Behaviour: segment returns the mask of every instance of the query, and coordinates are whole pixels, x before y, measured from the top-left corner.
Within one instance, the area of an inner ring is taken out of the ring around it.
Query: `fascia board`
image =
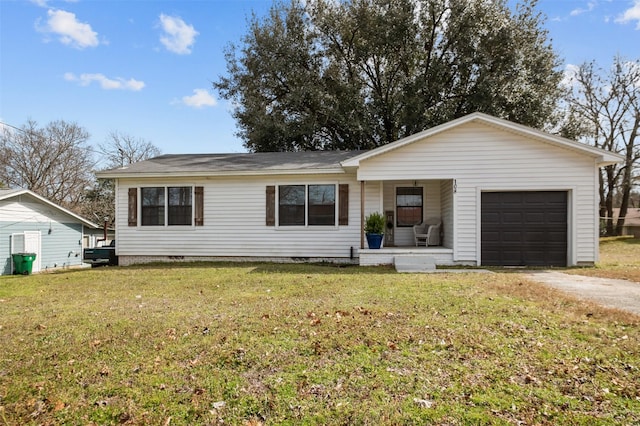
[[[216,177],[239,176],[262,176],[285,175],[302,175],[325,174],[346,174],[345,169],[341,168],[321,169],[283,170],[262,170],[258,172],[254,171],[238,171],[218,172],[212,171],[190,172],[165,172],[161,173],[157,172],[149,173],[110,173],[106,174],[98,173],[95,175],[99,178],[109,179],[124,178],[130,179],[141,178],[194,177]]]

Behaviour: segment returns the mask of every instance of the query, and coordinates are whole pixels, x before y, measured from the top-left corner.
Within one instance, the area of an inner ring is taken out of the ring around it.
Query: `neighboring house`
[[[97,225],[63,208],[28,190],[11,190],[1,189],[0,194],[0,275],[11,274],[13,270],[12,253],[32,252],[37,254],[33,266],[33,272],[77,266],[82,266],[82,246],[84,230],[99,228]]]
[[[628,208],[623,228],[622,229],[622,235],[631,235],[635,238],[640,238],[640,208]],[[613,209],[614,227],[617,222],[620,210],[619,208]]]
[[[115,229],[108,227],[105,232],[104,226],[101,228],[91,228],[85,227],[84,231],[83,240],[83,248],[91,248],[95,247],[108,246],[115,237]]]
[[[407,254],[428,254],[440,265],[591,265],[598,259],[597,168],[622,161],[621,156],[480,113],[475,113],[367,152],[303,152],[224,154],[166,155],[99,174],[99,178],[113,178],[116,182],[116,226],[117,252],[121,265],[157,261],[229,259],[251,259],[281,261],[316,260],[358,262],[362,265],[393,263],[396,255]],[[383,249],[367,249],[361,226],[366,215],[377,210],[387,217],[388,226]],[[418,221],[442,222],[441,247],[415,247],[412,225]]]

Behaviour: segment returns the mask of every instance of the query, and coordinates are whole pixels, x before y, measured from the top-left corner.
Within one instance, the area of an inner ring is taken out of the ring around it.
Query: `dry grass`
[[[450,424],[638,424],[640,420],[640,325],[637,317],[612,312],[572,300],[511,273],[483,274],[400,275],[387,268],[339,268],[330,266],[251,264],[193,264],[101,269],[25,277],[0,277],[0,424],[292,424]]]
[[[600,260],[594,268],[584,268],[567,270],[566,272],[575,274],[607,278],[624,279],[640,283],[640,239],[635,239],[631,237],[610,237],[600,239]]]

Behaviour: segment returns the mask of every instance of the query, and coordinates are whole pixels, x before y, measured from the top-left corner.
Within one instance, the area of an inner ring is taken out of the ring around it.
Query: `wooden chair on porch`
[[[440,232],[442,221],[437,223],[422,223],[418,225],[413,226],[414,238],[416,247],[421,245],[428,246],[436,246],[440,245]]]

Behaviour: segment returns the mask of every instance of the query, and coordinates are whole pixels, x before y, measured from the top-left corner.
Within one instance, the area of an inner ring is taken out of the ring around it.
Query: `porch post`
[[[360,185],[360,248],[364,250],[364,214],[365,198],[364,200],[365,194],[365,182],[361,180]]]

